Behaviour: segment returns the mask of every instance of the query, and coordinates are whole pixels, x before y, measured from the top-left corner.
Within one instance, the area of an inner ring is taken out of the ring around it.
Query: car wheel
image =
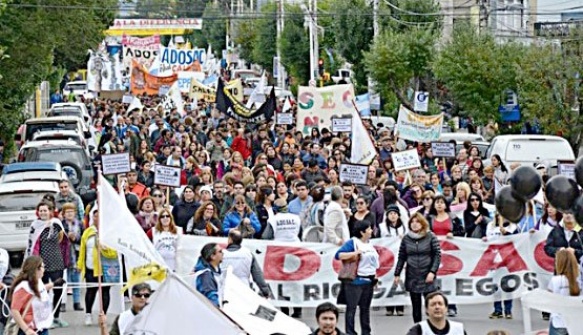
[[[69,180],[75,189],[81,184],[83,178],[82,177],[82,171],[80,167],[76,164],[72,162],[68,161],[65,161],[60,163],[62,167],[62,171],[65,172]]]

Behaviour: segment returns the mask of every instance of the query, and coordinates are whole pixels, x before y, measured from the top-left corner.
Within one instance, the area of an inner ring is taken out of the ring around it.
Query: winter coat
[[[554,227],[552,231],[548,234],[546,242],[544,249],[546,254],[550,257],[554,258],[557,252],[562,248],[566,248],[570,247],[575,249],[575,255],[578,260],[583,256],[582,229],[577,225],[570,240],[568,242],[565,235],[565,231],[563,227],[563,222],[561,221],[558,225]]]
[[[231,211],[226,214],[223,223],[223,236],[227,236],[230,229],[236,228],[240,225],[244,218],[249,218],[251,225],[255,231],[254,233],[261,230],[261,224],[260,224],[256,214],[253,212],[249,212],[245,213],[243,219],[237,211]]]
[[[219,283],[218,279],[221,275],[220,267],[215,270],[209,263],[205,261],[200,257],[194,269],[195,273],[199,273],[195,278],[195,286],[198,292],[204,295],[214,305],[218,308],[220,305],[220,300]]]
[[[175,205],[172,210],[172,214],[174,219],[175,224],[180,227],[185,231],[188,222],[194,215],[196,211],[200,206],[200,203],[194,201],[190,202],[186,202],[183,200],[179,200]]]
[[[427,293],[437,290],[437,276],[431,284],[425,282],[427,276],[430,272],[436,275],[440,265],[441,259],[441,254],[439,242],[436,236],[430,232],[419,234],[408,232],[402,240],[399,249],[398,260],[395,271],[395,275],[399,277],[406,263],[405,286],[407,291],[415,293]]]

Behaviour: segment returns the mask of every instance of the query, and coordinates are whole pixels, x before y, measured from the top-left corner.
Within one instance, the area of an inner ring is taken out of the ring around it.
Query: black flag
[[[227,115],[240,121],[253,122],[265,122],[272,119],[276,108],[276,101],[275,92],[273,88],[268,98],[258,109],[254,110],[248,108],[242,103],[236,100],[236,98],[227,90],[225,90],[223,81],[219,79],[216,96],[216,108]]]

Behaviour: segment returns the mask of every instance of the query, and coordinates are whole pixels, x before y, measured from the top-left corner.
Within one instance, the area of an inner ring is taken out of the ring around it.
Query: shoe
[[[50,328],[52,329],[57,328],[65,328],[69,326],[68,322],[65,321],[60,319],[54,319],[52,324]]]
[[[506,319],[513,319],[513,317],[511,313],[506,313],[505,316]]]
[[[457,315],[457,311],[452,309],[448,310],[448,314],[447,312],[448,317],[456,317]]]
[[[66,306],[65,304],[61,304],[60,307],[60,312],[62,313],[66,312]]]
[[[86,326],[91,326],[93,324],[92,321],[92,315],[90,314],[86,314],[84,322],[85,327]]]
[[[72,295],[73,293],[73,292],[72,288],[68,288],[67,291],[67,295]]]
[[[385,314],[387,316],[392,316],[394,315],[394,311],[391,309],[392,310],[387,310]]]
[[[500,312],[494,312],[489,315],[490,320],[491,319],[500,319],[504,317],[504,315]]]
[[[73,306],[74,311],[83,311],[84,309],[81,305],[80,303],[74,303],[74,308]]]
[[[400,311],[400,310],[396,312],[396,315],[399,316],[404,316],[404,311]]]

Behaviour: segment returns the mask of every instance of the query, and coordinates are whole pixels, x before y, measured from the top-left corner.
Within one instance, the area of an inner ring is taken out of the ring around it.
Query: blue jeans
[[[567,328],[555,328],[552,323],[553,322],[550,322],[549,331],[549,335],[568,335],[568,331]]]
[[[39,335],[49,335],[48,329],[46,329],[42,331],[37,333]],[[24,332],[20,329],[19,328],[18,335],[25,335],[25,332]]]
[[[509,300],[504,300],[504,312],[502,309],[502,303],[503,302],[499,301],[494,302],[494,312],[500,313],[511,314],[512,312],[512,301],[511,299]]]
[[[77,284],[74,286],[78,286],[80,282],[80,272],[76,269],[72,268],[68,268],[67,271],[67,282],[73,284]],[[76,303],[80,303],[81,295],[81,291],[80,287],[72,288],[73,294],[73,302]]]

